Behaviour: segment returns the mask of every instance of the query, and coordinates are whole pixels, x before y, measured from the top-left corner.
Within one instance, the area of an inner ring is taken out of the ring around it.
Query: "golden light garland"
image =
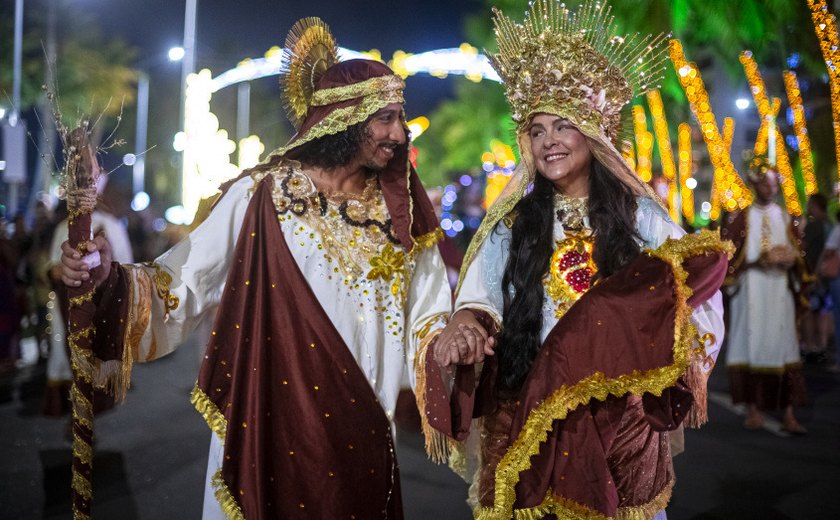
[[[795,216],[803,214],[801,204],[796,186],[793,172],[781,132],[777,129],[774,133],[775,149],[775,164],[781,179],[781,185],[788,212]],[[775,119],[776,115],[771,110],[771,106],[764,82],[757,65],[750,51],[743,51],[739,58],[743,66],[752,92],[756,107],[762,120],[762,126],[768,125],[767,118]],[[762,140],[758,138],[757,143]],[[769,135],[765,140],[770,139]],[[775,108],[775,99],[773,104]]]
[[[647,93],[647,99],[652,118],[664,178],[668,181],[669,204],[672,220],[679,222],[680,194],[678,183],[685,190],[683,179],[676,179],[676,168],[670,138],[667,120],[664,111],[664,107],[659,90],[655,89]]]
[[[806,0],[811,11],[813,24],[828,71],[831,97],[836,159],[840,165],[840,71],[835,64],[840,63],[840,43],[835,17],[826,4],[825,0]],[[840,175],[840,167],[838,167],[838,175]]]
[[[786,70],[783,74],[784,82],[790,106],[793,112],[794,128],[798,143],[800,164],[805,184],[805,192],[807,196],[817,192],[818,187],[815,175],[809,135],[806,126],[805,113],[798,80],[796,75],[793,71]]]
[[[728,194],[728,188],[733,183],[724,175],[719,176],[716,171],[713,181],[710,200],[712,207],[710,213],[710,218],[715,221],[720,217],[722,206],[725,206],[727,211],[733,211],[738,208],[737,202],[732,197],[730,191]],[[725,153],[731,156],[731,148],[734,137],[735,120],[730,117],[725,117],[721,137],[725,149]]]
[[[694,194],[693,190],[688,188],[687,181],[692,178],[693,172],[693,163],[691,141],[691,131],[690,126],[686,123],[681,123],[678,128],[678,136],[679,180],[681,187],[682,214],[689,223],[693,225],[695,217],[694,198]]]
[[[720,175],[728,183],[724,193],[729,195],[728,199],[732,199],[733,209],[739,208],[743,209],[752,202],[752,194],[738,175],[718,129],[714,114],[711,109],[707,92],[696,64],[688,62],[685,57],[682,44],[679,40],[671,39],[669,47],[670,57],[677,72],[677,76],[690,103],[691,108],[699,124],[707,146],[716,177]]]
[[[653,135],[647,130],[647,123],[646,114],[643,106],[639,105],[634,105],[632,111],[633,111],[634,129],[636,144],[636,171],[640,178],[645,182],[649,182],[652,178],[652,161]]]
[[[622,151],[622,155],[625,160],[628,164],[632,171],[636,171],[637,168],[636,163],[634,148],[632,142],[628,140],[623,143]]]

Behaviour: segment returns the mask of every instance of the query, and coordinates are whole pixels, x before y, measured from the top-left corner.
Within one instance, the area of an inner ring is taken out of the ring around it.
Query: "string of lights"
[[[793,172],[781,132],[775,131],[773,136],[768,135],[765,140],[773,139],[775,143],[775,164],[781,179],[781,185],[787,209],[792,215],[797,216],[803,214]],[[771,112],[771,106],[766,87],[757,65],[750,51],[745,51],[740,54],[739,58],[744,68],[759,115],[762,119],[762,126],[768,125],[767,120],[775,121],[776,113]],[[758,138],[757,143],[763,140]]]
[[[718,176],[716,171],[712,185],[712,189],[710,198],[711,204],[710,219],[717,220],[720,216],[722,205],[725,205],[732,198],[726,196],[729,185],[725,176]],[[727,155],[731,156],[731,148],[734,137],[735,120],[729,116],[724,119],[721,138]],[[729,205],[726,210],[731,211],[735,209]]]
[[[676,177],[676,169],[664,107],[659,90],[655,89],[647,93],[648,104],[653,121],[653,125],[664,178],[668,181],[669,204],[673,221],[679,221],[680,191],[685,190],[684,179]]]
[[[838,165],[840,166],[840,74],[836,64],[840,62],[840,43],[835,17],[826,4],[825,0],[806,0],[811,11],[813,24],[828,71],[832,108],[835,149]],[[837,172],[840,176],[840,167]]]
[[[806,195],[810,195],[816,192],[818,188],[814,170],[814,165],[811,150],[810,140],[806,125],[805,112],[803,104],[798,80],[796,74],[792,71],[786,70],[783,74],[784,82],[789,102],[793,115],[793,125],[798,144],[800,164],[805,184],[805,191]]]
[[[649,182],[652,178],[652,161],[653,135],[648,131],[646,113],[644,107],[640,105],[635,105],[632,110],[633,114],[637,157],[636,158],[636,171],[640,178],[645,182]]]
[[[670,56],[675,68],[680,83],[689,101],[691,109],[700,126],[715,172],[715,176],[722,176],[723,183],[726,187],[724,191],[726,209],[731,212],[739,208],[743,209],[752,202],[752,194],[739,176],[732,162],[730,154],[724,143],[717,126],[714,114],[711,109],[707,92],[696,64],[688,62],[684,54],[683,47],[679,40],[671,39],[669,46]]]
[[[685,123],[681,123],[678,128],[679,180],[681,184],[681,204],[683,217],[693,226],[695,218],[694,197],[694,192],[689,186],[689,180],[693,178],[693,163],[691,141],[691,130],[689,124]]]

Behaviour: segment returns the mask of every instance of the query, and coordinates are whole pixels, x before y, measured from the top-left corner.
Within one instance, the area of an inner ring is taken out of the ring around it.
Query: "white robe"
[[[798,363],[800,359],[796,329],[794,296],[789,286],[788,272],[778,269],[747,269],[738,279],[730,305],[731,318],[726,361],[728,366],[747,366],[757,369],[769,369],[780,372],[787,365]],[[747,214],[747,234],[744,245],[745,251],[744,263],[756,262],[761,255],[762,221],[766,215],[770,225],[769,245],[791,245],[789,233],[790,216],[777,204],[762,206],[753,204]]]
[[[363,276],[348,281],[333,260],[326,259],[321,236],[307,221],[289,212],[284,215],[279,223],[293,257],[327,315],[335,326],[375,393],[388,419],[393,421],[397,398],[402,386],[415,386],[414,364],[422,334],[443,327],[451,309],[451,296],[444,265],[437,247],[424,248],[414,257],[409,267],[410,281],[404,306],[391,292],[391,280],[370,280]],[[255,182],[247,176],[233,184],[205,221],[184,240],[153,262],[171,276],[170,295],[178,298],[178,308],[170,309],[168,321],[164,319],[166,311],[163,299],[153,294],[150,325],[144,332],[138,348],[138,361],[151,361],[173,351],[206,315],[214,313],[221,299],[235,246]],[[221,466],[224,445],[212,434],[204,505],[204,518],[225,518],[214,495],[210,479]],[[152,277],[155,273],[155,267],[136,265],[133,269],[143,269]],[[138,291],[138,283],[132,283],[133,290]]]

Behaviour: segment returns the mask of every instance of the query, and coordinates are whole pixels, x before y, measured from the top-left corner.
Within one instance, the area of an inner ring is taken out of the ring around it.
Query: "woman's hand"
[[[486,356],[494,355],[495,340],[483,327],[469,310],[462,310],[455,313],[450,321],[434,344],[434,358],[440,367],[446,367],[458,364],[467,365],[482,362]]]

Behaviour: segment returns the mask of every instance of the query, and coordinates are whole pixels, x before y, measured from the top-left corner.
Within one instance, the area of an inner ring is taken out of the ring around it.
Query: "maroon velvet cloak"
[[[522,390],[510,430],[511,443],[496,472],[496,507],[499,518],[514,509],[536,508],[547,503],[546,514],[554,507],[576,512],[614,517],[620,501],[616,481],[627,482],[633,475],[618,475],[607,457],[617,439],[619,423],[627,395],[641,395],[645,419],[656,432],[677,429],[692,404],[691,394],[680,379],[688,361],[677,342],[677,331],[688,318],[684,313],[708,300],[719,288],[726,272],[727,258],[723,246],[698,247],[674,260],[687,279],[681,282],[671,262],[644,253],[621,271],[591,288],[557,323],[542,346]],[[475,388],[473,367],[459,367],[451,400],[447,399],[437,367],[430,355],[427,359],[426,407],[431,425],[458,440],[466,439],[471,419],[490,413],[494,408],[492,388],[494,363],[486,363],[479,386]],[[500,505],[499,498],[507,494],[509,499]],[[686,302],[685,286],[692,291]],[[694,234],[683,239],[698,240]]]

